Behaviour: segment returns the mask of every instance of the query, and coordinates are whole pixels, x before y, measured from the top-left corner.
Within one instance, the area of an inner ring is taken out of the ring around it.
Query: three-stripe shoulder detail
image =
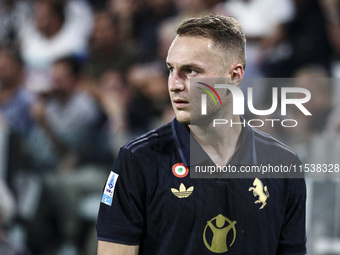
[[[295,155],[297,155],[298,154],[289,147],[283,143],[273,137],[272,136],[257,129],[254,129],[254,132],[255,140],[264,144],[265,144],[278,147],[286,151]]]
[[[133,152],[134,152],[139,149],[154,143],[154,142],[161,141],[165,139],[168,139],[169,135],[172,135],[172,132],[170,126],[166,125],[164,126],[159,128],[151,131],[132,140],[123,147]]]

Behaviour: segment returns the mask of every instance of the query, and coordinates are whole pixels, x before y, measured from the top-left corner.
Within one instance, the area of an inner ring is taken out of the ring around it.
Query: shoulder
[[[175,144],[174,143],[173,135],[171,126],[171,122],[170,122],[156,129],[150,131],[132,140],[122,147],[122,150],[126,150],[134,154],[137,153],[143,153],[158,150],[164,149],[166,147],[171,146],[171,143]]]
[[[138,173],[143,175],[148,173],[148,179],[150,179],[150,173],[154,172],[155,174],[159,171],[149,171],[153,169],[162,169],[164,164],[170,161],[175,154],[176,146],[173,136],[171,126],[171,122],[161,127],[153,130],[132,140],[122,147],[121,147],[115,162],[114,167],[115,171],[119,174],[122,174],[131,171],[135,174]]]
[[[256,153],[271,159],[271,161],[278,163],[285,162],[296,162],[300,161],[296,152],[291,148],[285,144],[268,134],[257,129],[253,128],[255,145],[256,147]]]

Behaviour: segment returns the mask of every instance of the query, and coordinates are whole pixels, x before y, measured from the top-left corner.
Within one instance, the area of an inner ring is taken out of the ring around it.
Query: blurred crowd
[[[174,117],[167,92],[167,69],[165,63],[168,48],[175,35],[176,26],[186,18],[212,13],[232,16],[239,20],[244,29],[247,39],[247,57],[246,78],[256,79],[271,78],[304,78],[305,82],[296,86],[308,88],[315,99],[309,106],[314,116],[305,120],[301,115],[301,128],[290,134],[300,138],[294,142],[306,142],[311,135],[340,131],[339,111],[336,103],[340,95],[337,84],[329,84],[329,78],[340,78],[340,2],[336,0],[94,0],[0,0],[0,152],[0,254],[66,255],[95,254],[96,244],[94,233],[95,216],[91,212],[91,194],[100,194],[108,173],[121,146],[132,138],[169,121]],[[266,105],[271,91],[270,86],[262,86],[257,93],[261,104]],[[280,129],[276,135],[288,135]],[[84,207],[88,202],[90,209]]]

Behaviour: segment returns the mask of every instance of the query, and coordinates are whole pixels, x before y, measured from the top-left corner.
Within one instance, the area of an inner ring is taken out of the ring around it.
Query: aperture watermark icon
[[[206,115],[207,113],[207,96],[206,94],[202,94],[201,97],[202,102],[201,107],[201,113],[202,115]],[[211,86],[205,83],[201,82],[197,82],[197,83],[205,86],[211,90],[217,97],[222,107],[222,105],[223,105],[220,97],[216,90]],[[214,97],[210,91],[206,89],[201,87],[197,87],[197,88],[202,90],[208,94],[212,99],[214,102],[215,106],[217,106],[217,103]]]

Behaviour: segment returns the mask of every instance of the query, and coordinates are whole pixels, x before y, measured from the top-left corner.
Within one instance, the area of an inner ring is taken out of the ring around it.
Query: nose
[[[178,91],[182,91],[185,90],[185,80],[180,74],[178,71],[173,71],[173,72],[169,74],[168,83],[169,91],[174,92]]]

